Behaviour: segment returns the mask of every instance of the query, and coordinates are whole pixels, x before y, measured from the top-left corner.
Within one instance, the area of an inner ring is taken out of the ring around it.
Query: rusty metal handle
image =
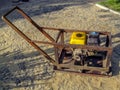
[[[55,65],[58,66],[57,62],[53,59],[45,52],[38,46],[33,42],[31,42],[33,41],[29,38],[21,31],[9,20],[8,20],[6,16],[13,12],[13,11],[17,9],[18,10],[20,10],[20,12],[24,13],[25,14],[22,14],[24,17],[32,21],[33,21],[30,17],[26,15],[23,11],[22,12],[20,8],[16,6],[17,7],[15,7],[8,12],[4,15],[2,17],[3,20],[14,30],[22,37],[31,45],[36,49],[43,55],[45,56],[43,57],[45,57],[51,62]],[[35,23],[36,22],[34,22],[34,23]],[[36,26],[35,25],[35,27],[36,27]]]
[[[18,9],[17,5],[16,7],[15,7],[2,16],[3,19],[5,17],[14,11],[16,9]]]
[[[30,18],[23,10],[16,6],[17,7],[15,7],[8,12],[4,15],[3,14],[2,19],[7,19],[6,16],[13,12],[15,10],[16,10],[26,19],[33,25],[43,34],[51,41],[54,42],[56,41],[47,33],[41,28],[43,27],[41,27]]]

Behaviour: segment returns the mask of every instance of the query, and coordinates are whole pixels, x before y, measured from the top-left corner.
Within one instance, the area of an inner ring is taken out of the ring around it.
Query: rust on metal
[[[105,37],[106,41],[104,42],[105,44],[104,46],[100,45],[95,46],[93,45],[87,45],[72,44],[66,43],[65,38],[66,40],[66,32],[67,34],[71,34],[74,32],[85,32],[87,36],[88,35],[90,34],[88,33],[95,32],[97,31],[76,30],[61,29],[55,28],[45,27],[41,27],[37,24],[22,10],[18,7],[15,7],[4,15],[2,17],[3,20],[14,30],[22,37],[31,45],[38,51],[43,55],[53,64],[55,68],[53,69],[60,71],[71,72],[87,74],[94,75],[92,74],[101,75],[110,75],[108,74],[109,70],[111,61],[110,61],[112,53],[112,49],[111,34],[110,32],[99,31],[96,32],[98,33],[103,36]],[[49,41],[43,42],[45,41],[40,41],[32,40],[26,35],[18,28],[9,20],[8,20],[7,16],[15,10],[17,11],[27,20],[43,34]],[[52,45],[54,49],[55,55],[55,59],[54,59],[38,46],[37,43],[39,44],[43,44]],[[58,33],[56,36],[56,38],[51,37],[51,35],[47,33],[46,29],[47,30],[51,30],[56,33],[57,31]],[[105,56],[101,58],[101,56]],[[79,51],[79,53],[76,52]],[[96,59],[97,57],[98,59],[98,60]],[[94,56],[97,55],[99,56]],[[80,55],[77,55],[78,54]]]

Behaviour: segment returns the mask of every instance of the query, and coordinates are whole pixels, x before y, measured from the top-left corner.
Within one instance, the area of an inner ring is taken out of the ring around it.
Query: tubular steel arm
[[[11,10],[4,15],[2,17],[3,20],[14,30],[22,37],[30,44],[36,49],[49,60],[50,60],[50,63],[51,61],[54,65],[58,65],[56,61],[54,60],[46,53],[39,47],[33,42],[32,41],[31,39],[27,37],[24,33],[17,28],[11,21],[7,19],[7,16],[15,10],[16,10],[25,18],[31,23],[33,24],[31,25],[33,25],[41,32],[50,40],[53,41],[55,40],[48,34],[44,31],[43,31],[41,27],[34,22],[28,15],[23,12],[20,8],[16,6],[16,7]]]

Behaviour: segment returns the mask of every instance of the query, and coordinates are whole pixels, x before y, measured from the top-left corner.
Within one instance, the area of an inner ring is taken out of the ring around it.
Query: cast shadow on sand
[[[113,76],[119,75],[120,73],[120,44],[117,44],[113,49],[112,58],[111,60],[112,64],[111,62],[112,66],[112,70]],[[116,34],[111,37],[115,39],[116,38],[120,38],[120,33]],[[120,40],[117,41],[113,42],[111,43],[113,44],[120,43]]]
[[[89,8],[89,6],[92,6],[88,3],[93,3],[97,1],[98,0],[73,0],[75,1],[71,0],[38,0],[34,1],[30,0],[30,2],[25,3],[18,5],[20,4],[15,4],[13,7],[12,4],[10,0],[7,0],[6,4],[2,5],[0,9],[0,17],[5,14],[5,13],[11,9],[15,6],[17,6],[24,10],[26,14],[27,13],[30,17],[39,16],[37,15],[41,16],[40,15],[49,13],[59,11],[65,8],[66,7],[75,6],[79,5],[85,8]],[[0,18],[0,27],[4,27],[2,26],[6,25]],[[17,17],[16,15],[17,19],[23,19],[21,17]],[[12,22],[16,20],[16,19],[12,19]],[[1,3],[3,2],[2,0]]]
[[[40,57],[40,55],[37,51],[35,52],[30,53],[26,54],[24,54],[20,51],[15,51],[17,52],[11,52],[5,53],[1,55],[0,54],[0,58],[2,61],[0,64],[0,86],[2,89],[3,90],[8,90],[14,88],[27,87],[25,88],[30,87],[34,88],[36,85],[48,84],[47,79],[48,80],[53,77],[53,66],[49,63],[50,62],[43,57]],[[51,52],[50,51],[52,49],[47,49],[44,51],[49,51],[48,53],[53,53]],[[40,80],[40,83],[38,84],[34,83],[34,81],[37,81]],[[46,79],[46,82],[43,81],[45,81]]]
[[[119,75],[120,73],[120,44],[117,45],[117,46],[113,48],[112,61],[111,59],[112,63],[112,72],[114,76]]]

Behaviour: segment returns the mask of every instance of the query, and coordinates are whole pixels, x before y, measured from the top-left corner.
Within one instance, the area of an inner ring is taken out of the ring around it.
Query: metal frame
[[[61,29],[45,27],[41,27],[37,24],[22,10],[18,7],[17,6],[15,7],[4,15],[2,17],[3,20],[14,30],[30,44],[36,49],[40,52],[40,54],[44,55],[55,67],[54,69],[60,71],[67,71],[63,68],[66,68],[78,70],[89,70],[102,72],[105,71],[103,72],[108,72],[109,70],[110,64],[110,60],[112,53],[112,49],[111,36],[110,32],[108,32],[96,31],[100,33],[100,35],[105,35],[106,37],[106,47],[98,46],[79,45],[70,44],[66,44],[64,38],[65,40],[65,33],[71,33],[76,31],[77,32],[82,31],[80,32],[84,32],[88,34],[88,33],[92,31],[78,30],[73,30]],[[60,60],[62,60],[63,62],[65,50],[66,49],[68,48],[77,48],[90,50],[105,51],[107,52],[105,60],[103,60],[103,67],[95,67],[83,66],[79,66],[73,65],[73,62],[65,64],[64,63],[60,63]],[[29,38],[21,31],[13,24],[12,23],[10,20],[8,20],[7,16],[14,11],[15,10],[16,10],[26,19],[42,33],[45,37],[49,39],[49,42],[45,42],[41,41],[32,40]],[[44,44],[53,45],[55,50],[55,59],[51,58],[46,52],[39,47],[36,43]],[[59,31],[59,32],[56,38],[52,38],[45,30],[50,30],[55,31],[53,32]],[[72,71],[72,72],[76,72],[77,71]],[[97,73],[93,73],[91,74],[95,74]],[[60,41],[60,42],[57,41],[61,40]],[[69,71],[71,72],[71,70]]]

